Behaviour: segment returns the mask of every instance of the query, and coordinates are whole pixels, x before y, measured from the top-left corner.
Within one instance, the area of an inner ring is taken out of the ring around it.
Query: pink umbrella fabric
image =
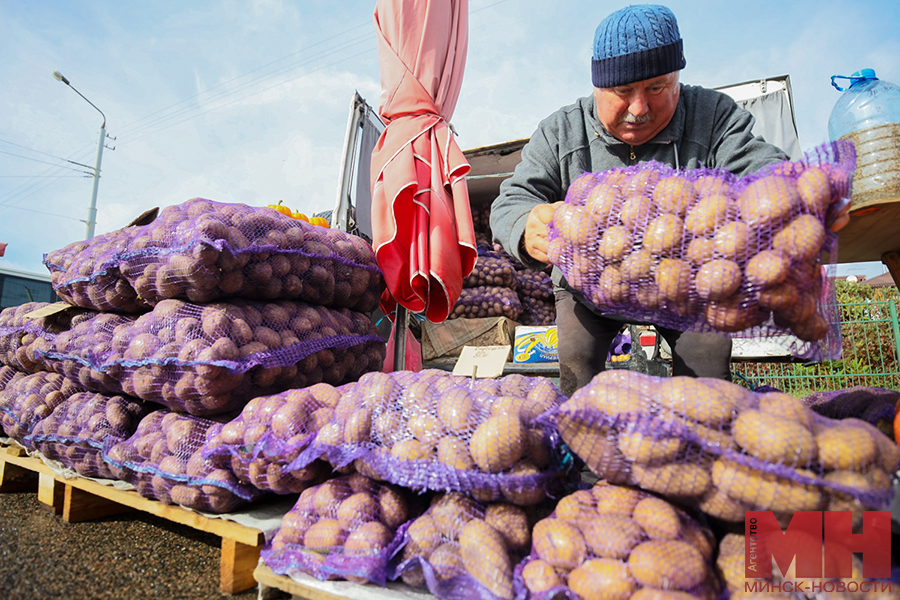
[[[461,294],[463,278],[471,272],[477,258],[476,246],[465,176],[470,168],[448,127],[461,87],[467,48],[467,0],[377,0],[374,16],[377,34],[382,90],[378,112],[387,125],[374,149],[371,160],[373,245],[379,266],[384,271],[388,289],[382,297],[382,309],[389,315],[398,302],[413,312],[423,312],[428,321],[441,322],[447,318]]]

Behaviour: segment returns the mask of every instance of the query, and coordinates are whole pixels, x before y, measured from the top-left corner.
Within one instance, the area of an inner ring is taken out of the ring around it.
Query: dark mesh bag
[[[115,477],[132,484],[141,496],[168,504],[175,504],[196,510],[214,513],[227,513],[261,498],[264,494],[251,486],[241,484],[229,470],[218,468],[202,456],[208,432],[215,422],[207,419],[173,412],[164,409],[150,413],[141,420],[132,436],[125,440],[110,439],[101,455]]]
[[[462,491],[486,500],[503,499],[514,504],[531,505],[539,503],[567,482],[569,462],[553,427],[536,428],[533,423],[539,415],[559,405],[564,399],[556,387],[544,378],[509,375],[500,379],[471,380],[434,369],[419,372],[367,373],[357,383],[345,386],[333,412],[333,419],[319,427],[314,440],[288,468],[295,469],[323,456],[335,467],[340,468],[352,463],[358,472],[418,491]]]
[[[40,421],[50,416],[54,409],[73,395],[85,390],[74,382],[56,373],[41,372],[19,376],[12,374],[9,378],[5,387],[0,393],[0,426],[7,435],[29,449],[33,449],[26,442],[26,438]]]
[[[624,370],[602,372],[559,407],[538,419],[554,423],[566,444],[597,476],[611,482],[634,485],[693,506],[714,517],[733,522],[743,521],[746,510],[769,510],[786,517],[799,510],[850,510],[859,521],[863,510],[885,510],[893,497],[892,479],[900,461],[900,448],[873,425],[857,419],[832,420],[817,414],[798,399],[781,392],[755,393],[724,380],[686,377],[659,378]]]
[[[554,286],[549,275],[545,272],[522,268],[516,272],[517,285],[516,290],[520,298],[529,297],[539,300],[548,301],[552,300],[554,296]]]
[[[84,476],[111,479],[115,477],[109,466],[102,458],[102,451],[105,445],[123,440],[133,435],[138,424],[147,411],[147,404],[120,396],[111,397],[91,392],[78,392],[56,407],[50,415],[37,423],[30,434],[25,439],[25,445],[38,451],[49,459],[56,460]]]
[[[346,309],[333,309],[291,301],[271,303],[235,299],[229,302],[198,305],[176,300],[161,301],[151,312],[138,316],[102,313],[57,337],[53,350],[41,354],[51,368],[76,380],[92,391],[133,396],[198,416],[212,416],[239,410],[246,402],[257,396],[324,382],[337,385],[358,379],[365,372],[382,369],[386,344],[367,315]]]
[[[523,508],[505,502],[481,502],[461,493],[453,492],[436,496],[428,510],[421,516],[411,521],[405,533],[400,561],[392,568],[391,579],[400,579],[413,587],[425,587],[435,596],[442,599],[511,600],[514,596],[514,567],[530,551],[532,518]]]
[[[213,425],[203,454],[218,466],[231,469],[240,482],[252,485],[261,490],[282,494],[300,493],[321,481],[332,470],[324,461],[316,460],[301,468],[291,470],[286,467],[312,442],[319,428],[333,419],[335,407],[341,396],[340,390],[324,382],[305,388],[288,390],[278,394],[255,398],[247,403],[238,417],[222,425]]]
[[[472,272],[463,279],[463,288],[476,288],[481,286],[492,287],[503,287],[515,290],[517,285],[516,271],[511,261],[505,258],[498,256],[479,255]]]
[[[284,516],[280,529],[261,552],[261,561],[278,574],[289,576],[304,573],[321,580],[344,579],[357,583],[372,583],[382,586],[386,584],[388,564],[400,545],[411,511],[410,492],[399,487],[375,481],[359,473],[330,479],[304,491],[293,508]]]
[[[0,362],[23,372],[31,373],[48,370],[37,351],[49,349],[58,334],[69,329],[92,316],[90,312],[82,309],[70,308],[56,312],[46,317],[33,318],[33,313],[39,310],[46,310],[52,307],[52,303],[30,302],[0,311]]]
[[[803,161],[774,164],[742,179],[716,168],[678,171],[656,161],[582,176],[569,187],[565,202],[555,213],[548,232],[550,261],[561,269],[568,283],[600,311],[640,323],[651,323],[684,331],[712,331],[737,337],[779,336],[791,354],[808,360],[837,359],[841,348],[834,289],[825,276],[823,265],[836,261],[837,236],[826,228],[849,197],[855,160],[854,145],[836,141],[806,154]]]
[[[537,522],[532,531],[529,556],[515,567],[515,598],[534,600],[600,598],[695,598],[704,600],[718,597],[722,590],[713,561],[715,542],[712,533],[675,505],[646,492],[601,481],[590,489],[576,491],[560,500],[552,515]]]
[[[528,326],[547,326],[555,324],[556,316],[556,306],[554,300],[541,300],[528,296],[519,296],[523,309],[518,320],[520,324]]]
[[[365,312],[374,310],[386,285],[370,245],[358,237],[291,218],[267,207],[253,207],[241,204],[226,204],[198,198],[164,209],[150,225],[131,227],[70,245],[47,255],[43,261],[52,274],[54,290],[69,303],[89,308],[125,312],[141,312],[163,300],[172,298],[204,303],[235,297],[257,300],[292,300]]]
[[[496,287],[481,286],[473,288],[463,288],[459,298],[448,318],[475,318],[506,317],[512,320],[516,320],[522,312],[522,305],[515,291],[506,287]]]

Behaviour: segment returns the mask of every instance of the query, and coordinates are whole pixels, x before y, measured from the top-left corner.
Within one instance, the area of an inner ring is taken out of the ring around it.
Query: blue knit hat
[[[656,5],[633,5],[615,12],[604,19],[596,29],[593,46],[592,77],[594,87],[605,88],[623,85],[659,76],[683,69],[686,65],[681,38],[675,16],[667,7]]]

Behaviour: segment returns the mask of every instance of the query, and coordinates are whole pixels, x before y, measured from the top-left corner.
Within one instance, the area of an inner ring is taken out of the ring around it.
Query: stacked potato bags
[[[50,271],[55,292],[71,304],[102,311],[142,312],[164,300],[175,298],[202,304],[233,296],[254,300],[293,300],[369,313],[377,307],[385,283],[370,246],[361,238],[287,217],[269,208],[216,202],[199,198],[163,209],[156,220],[145,226],[127,228],[69,245],[45,256],[44,262]]]
[[[515,267],[509,259],[497,253],[480,251],[473,272],[464,279],[462,292],[449,318],[472,318],[505,317],[515,321],[522,312],[522,306],[515,291],[517,282]]]
[[[541,416],[555,423],[562,438],[597,476],[614,483],[630,484],[673,498],[720,519],[735,522],[743,521],[746,510],[770,510],[787,518],[796,511],[851,510],[859,522],[863,510],[885,510],[892,497],[892,477],[900,462],[900,448],[872,424],[855,419],[832,420],[812,412],[802,401],[781,392],[755,393],[723,380],[685,377],[657,378],[630,371],[615,370],[601,373],[556,410]]]
[[[682,330],[712,331],[753,336],[789,334],[797,338],[788,342],[793,355],[814,360],[838,357],[840,334],[834,310],[833,290],[826,285],[822,263],[836,260],[836,236],[825,228],[843,200],[849,198],[855,155],[852,144],[838,142],[819,147],[802,161],[779,163],[742,179],[716,168],[678,171],[654,162],[582,176],[569,187],[565,203],[556,211],[548,232],[550,261],[561,269],[567,281],[598,309],[638,322],[647,322]]]

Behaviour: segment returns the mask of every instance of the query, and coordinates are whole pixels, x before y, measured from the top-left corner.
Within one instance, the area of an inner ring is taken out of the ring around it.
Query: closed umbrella
[[[382,298],[382,309],[389,315],[398,303],[411,311],[423,313],[430,322],[442,322],[448,317],[460,295],[463,278],[471,272],[477,258],[475,240],[465,176],[470,168],[456,142],[449,124],[461,87],[467,48],[467,0],[377,0],[374,16],[377,36],[382,90],[378,112],[387,126],[377,142],[371,157],[373,247],[379,265],[384,272],[388,288]]]

